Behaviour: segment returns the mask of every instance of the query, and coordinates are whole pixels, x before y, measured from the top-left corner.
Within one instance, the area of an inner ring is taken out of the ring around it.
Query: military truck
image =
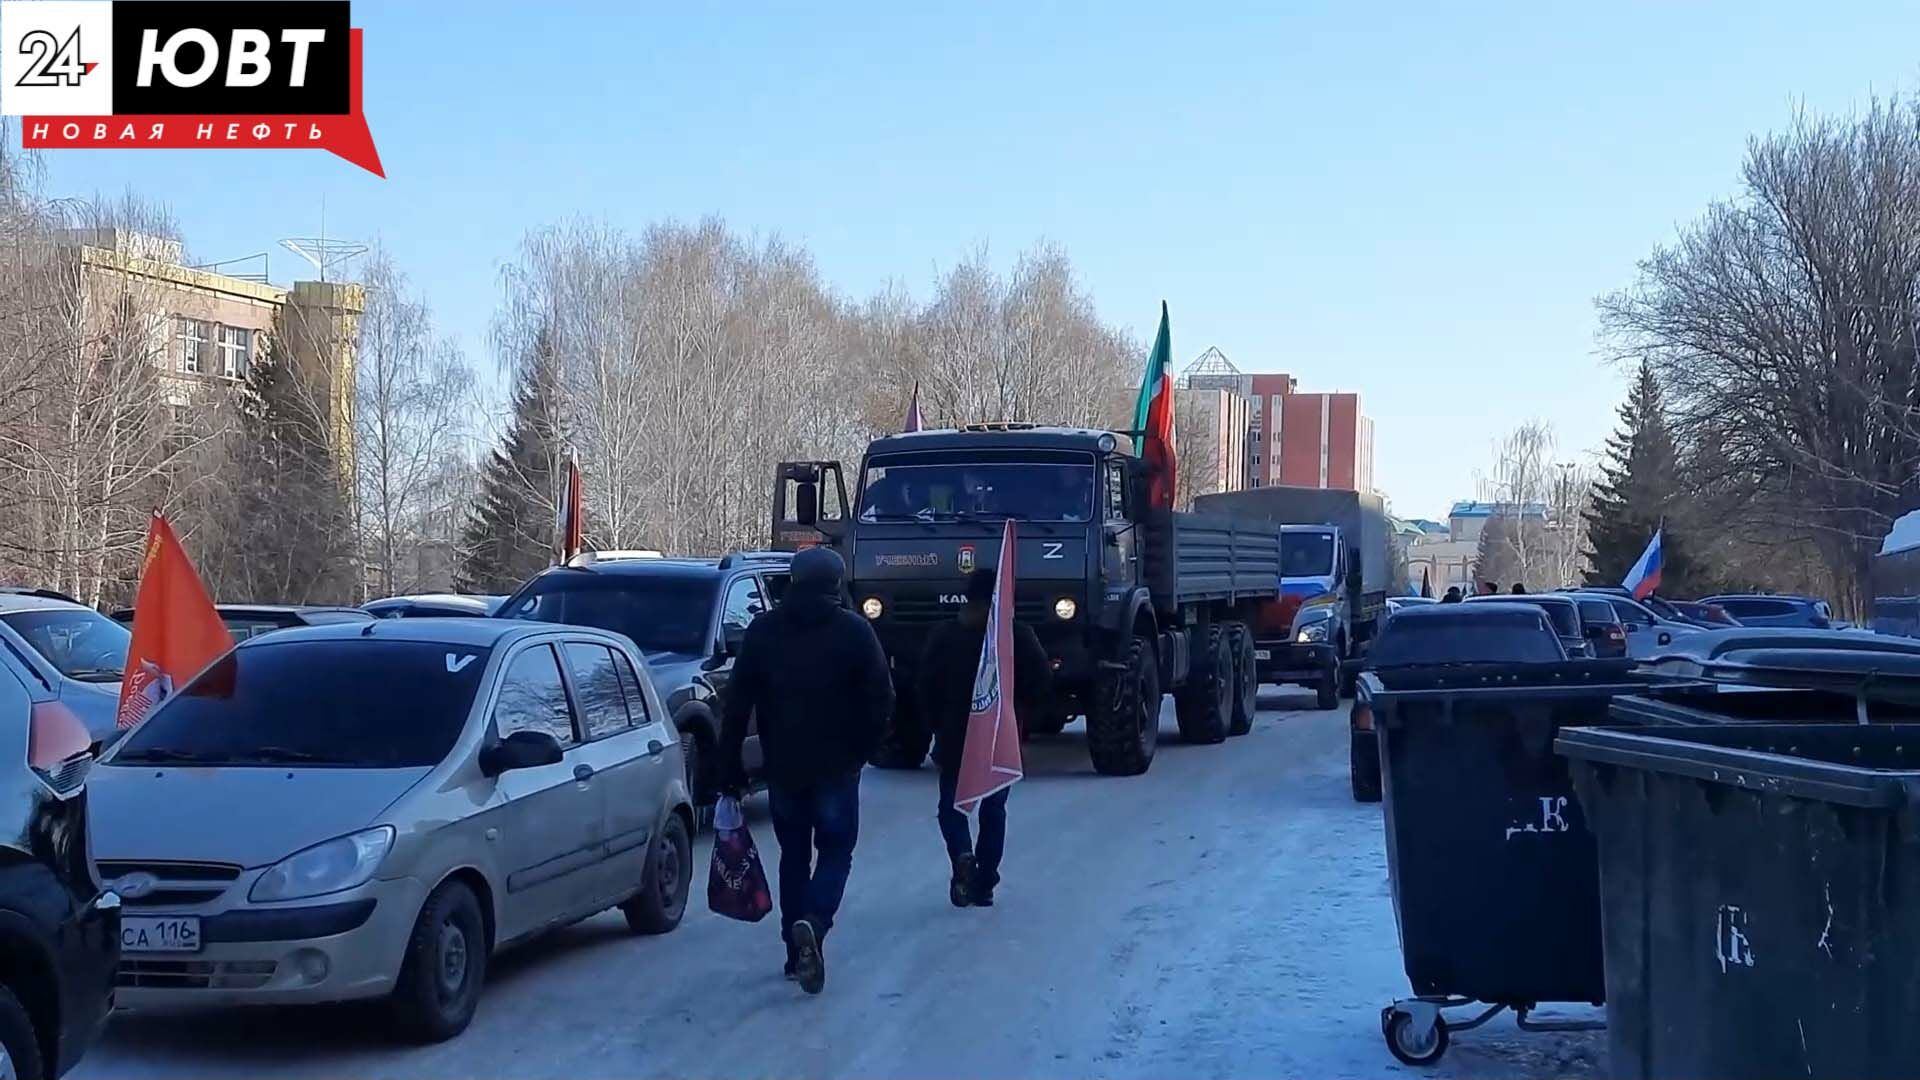
[[[1103,775],[1134,775],[1147,771],[1157,748],[1162,694],[1173,693],[1179,730],[1186,741],[1214,744],[1252,729],[1257,679],[1248,618],[1258,604],[1279,596],[1279,529],[1223,517],[1147,510],[1146,467],[1125,436],[1094,430],[1004,424],[908,433],[876,439],[867,448],[849,501],[845,474],[838,462],[788,462],[777,465],[771,533],[778,547],[830,542],[848,561],[851,602],[871,621],[888,655],[898,693],[894,717],[875,765],[916,769],[926,757],[931,739],[911,689],[929,630],[965,605],[965,575],[997,560],[1005,520],[1016,520],[1015,617],[1034,628],[1054,668],[1052,701],[1026,720],[1028,734],[1052,734],[1084,715],[1092,764]]]
[[[1381,497],[1349,490],[1275,486],[1199,497],[1195,501],[1196,509],[1277,524],[1283,529],[1281,597],[1273,603],[1261,605],[1252,621],[1260,681],[1314,688],[1319,709],[1337,709],[1340,695],[1352,696],[1354,679],[1384,615],[1395,555]]]

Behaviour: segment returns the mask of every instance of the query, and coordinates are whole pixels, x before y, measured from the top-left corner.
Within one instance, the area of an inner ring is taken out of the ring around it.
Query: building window
[[[250,360],[253,332],[245,328],[221,326],[219,332],[220,373],[225,377],[239,379],[246,377]]]
[[[205,321],[183,317],[178,318],[176,334],[176,362],[177,370],[184,373],[197,373],[203,370],[203,361],[207,354],[210,342],[209,324]]]

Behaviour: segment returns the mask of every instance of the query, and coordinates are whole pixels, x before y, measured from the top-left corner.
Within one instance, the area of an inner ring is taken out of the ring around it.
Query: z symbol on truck
[[[1063,558],[1064,543],[1060,542],[1045,542],[1043,546],[1043,560],[1058,560]]]

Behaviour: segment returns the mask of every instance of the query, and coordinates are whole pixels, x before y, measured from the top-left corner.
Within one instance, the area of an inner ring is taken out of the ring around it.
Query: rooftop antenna
[[[321,235],[317,237],[291,238],[281,239],[280,244],[311,264],[319,274],[322,282],[330,280],[330,274],[368,251],[370,247],[363,243],[326,237],[325,204],[323,198],[321,213]]]

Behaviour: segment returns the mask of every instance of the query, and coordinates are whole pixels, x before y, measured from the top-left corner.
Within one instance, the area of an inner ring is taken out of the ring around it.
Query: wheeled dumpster
[[[1532,1024],[1527,1013],[1544,1001],[1600,1004],[1604,999],[1595,850],[1562,759],[1552,749],[1560,728],[1605,723],[1609,700],[1646,687],[1630,677],[1628,660],[1392,668],[1362,675],[1379,735],[1387,857],[1405,968],[1415,996],[1383,1009],[1383,1033],[1393,1054],[1409,1064],[1430,1064],[1446,1051],[1450,1032],[1477,1027],[1505,1008],[1514,1008],[1523,1027],[1566,1029],[1569,1025]],[[1472,1020],[1448,1022],[1441,1011],[1477,1003],[1486,1007]]]
[[[1611,1075],[1622,1080],[1674,1077],[1753,1078],[1882,1078],[1920,1075],[1920,817],[1920,724],[1808,724],[1629,729],[1569,729],[1557,738],[1598,843]]]

